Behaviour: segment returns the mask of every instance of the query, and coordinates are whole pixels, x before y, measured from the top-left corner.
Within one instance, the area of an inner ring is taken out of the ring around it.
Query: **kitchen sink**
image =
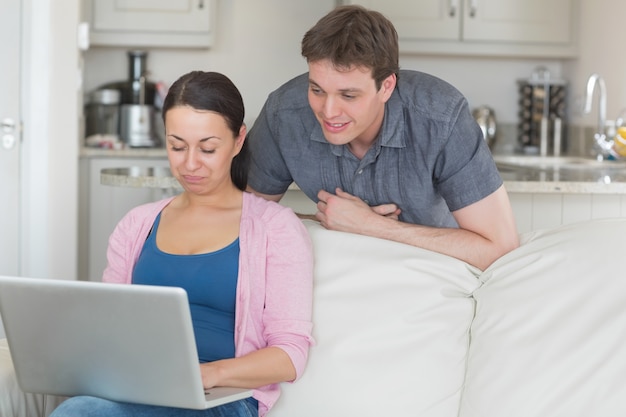
[[[551,156],[533,156],[509,155],[505,156],[497,155],[493,157],[498,168],[524,168],[536,170],[574,170],[617,169],[626,169],[626,161],[622,160],[598,160],[590,158],[571,156],[561,156],[557,157]]]

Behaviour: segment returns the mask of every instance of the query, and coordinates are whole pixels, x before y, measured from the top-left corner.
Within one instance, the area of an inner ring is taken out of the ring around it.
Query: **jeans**
[[[258,402],[252,397],[204,410],[197,410],[117,402],[89,396],[76,396],[65,401],[48,417],[258,417]]]

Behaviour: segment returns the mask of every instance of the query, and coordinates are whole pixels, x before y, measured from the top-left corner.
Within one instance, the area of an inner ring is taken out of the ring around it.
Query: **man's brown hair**
[[[378,90],[382,86],[382,81],[392,74],[398,75],[399,63],[398,35],[392,23],[380,13],[357,5],[338,6],[322,18],[304,35],[301,46],[301,52],[308,62],[312,62],[329,59],[338,70],[347,70],[356,67],[370,68]]]

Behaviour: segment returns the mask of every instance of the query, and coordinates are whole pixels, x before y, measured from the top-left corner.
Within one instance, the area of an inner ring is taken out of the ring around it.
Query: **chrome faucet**
[[[598,121],[596,133],[594,135],[595,144],[594,145],[594,151],[596,151],[596,157],[600,160],[604,159],[610,155],[613,147],[613,139],[607,139],[606,132],[607,93],[604,79],[599,74],[595,73],[589,77],[587,83],[584,107],[584,113],[587,114],[591,112],[593,95],[597,86],[599,91],[598,96]]]

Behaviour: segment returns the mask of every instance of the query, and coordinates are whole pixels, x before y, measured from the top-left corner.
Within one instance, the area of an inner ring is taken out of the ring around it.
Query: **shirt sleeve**
[[[438,158],[435,170],[438,189],[451,211],[455,211],[481,200],[496,191],[503,183],[496,166],[491,153],[483,137],[480,129],[471,114],[466,100],[461,100],[455,119],[451,126],[450,133],[441,154]]]
[[[268,235],[267,260],[266,266],[267,272],[264,317],[264,337],[269,346],[279,347],[289,355],[296,370],[297,379],[302,375],[307,360],[309,347],[314,343],[312,335],[313,250],[309,234],[304,225],[291,210],[282,210],[273,223]]]
[[[132,226],[133,224],[131,213],[129,211],[116,226],[109,238],[106,256],[107,256],[107,265],[103,273],[102,281],[112,283],[130,283],[132,277],[129,271],[132,271],[133,261],[131,251],[131,242],[137,238],[132,234],[137,233]]]
[[[247,139],[250,152],[250,166],[248,176],[248,185],[256,191],[270,195],[284,194],[293,180],[283,157],[279,142],[280,121],[276,115],[277,111],[276,106],[277,100],[273,93],[265,103],[258,117],[249,132]]]

